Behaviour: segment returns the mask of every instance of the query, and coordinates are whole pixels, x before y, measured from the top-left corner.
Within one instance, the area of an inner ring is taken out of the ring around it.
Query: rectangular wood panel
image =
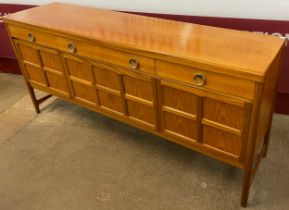
[[[31,46],[29,46],[22,44],[18,44],[18,46],[21,56],[23,60],[23,61],[27,61],[32,63],[35,64],[40,65],[40,62],[37,49]]]
[[[166,86],[162,86],[163,98],[162,96],[163,104],[163,105],[182,111],[187,113],[196,115],[197,111],[197,97],[191,93],[180,90],[172,87]]]
[[[97,101],[96,89],[90,86],[89,86],[76,82],[73,81],[71,82],[74,95],[76,99],[80,99],[83,103],[84,102],[88,103],[92,105],[96,105]]]
[[[62,77],[51,73],[49,72],[46,73],[47,78],[50,88],[51,88],[59,92],[65,96],[66,97],[68,97],[69,93],[67,92],[69,91],[68,89],[67,80],[66,80]]]
[[[119,91],[120,90],[120,86],[119,75],[118,73],[107,69],[104,69],[99,66],[93,66],[94,76],[96,84],[110,89],[117,90]]]
[[[30,65],[25,65],[25,70],[29,80],[35,82],[39,83],[46,86],[47,84],[44,73],[42,69],[38,67]]]
[[[233,105],[220,101],[219,101],[205,97],[203,100],[203,118],[208,119],[227,126],[241,130],[242,129],[244,125],[245,113],[243,108]]]
[[[86,80],[84,81],[92,82],[93,80],[91,69],[91,66],[88,64],[82,61],[75,59],[77,58],[73,59],[69,58],[65,58],[66,63],[69,76],[72,77],[79,79]]]
[[[154,107],[150,107],[143,104],[128,100],[127,99],[128,115],[129,116],[138,120],[138,121],[143,122],[146,124],[155,125],[155,112],[153,108]]]
[[[215,128],[209,126],[203,125],[203,143],[221,151],[223,151],[232,154],[232,155],[239,156],[241,151],[241,137]]]
[[[139,78],[126,75],[123,76],[124,87],[124,91],[125,93],[139,98],[144,99],[148,101],[153,101],[153,97],[152,84],[149,80],[144,78],[146,77],[139,77]]]
[[[40,56],[42,63],[43,67],[48,69],[56,71],[62,74],[63,74],[63,67],[61,61],[60,55],[55,51],[49,50],[50,51],[41,49],[39,52],[40,52]]]
[[[113,94],[111,94],[105,91],[99,90],[98,89],[99,98],[101,107],[119,114],[123,114],[124,112],[122,104],[122,100],[121,97],[117,96]]]
[[[168,133],[182,138],[184,139],[182,140],[191,140],[195,141],[197,137],[197,126],[195,121],[190,119],[167,112],[164,112],[163,115],[164,122],[164,126],[163,128],[165,132],[170,132]]]

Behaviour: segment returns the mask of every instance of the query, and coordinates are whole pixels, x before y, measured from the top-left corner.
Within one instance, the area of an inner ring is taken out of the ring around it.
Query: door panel
[[[42,64],[45,69],[55,71],[61,74],[63,73],[63,67],[62,65],[60,56],[55,51],[49,50],[43,51],[45,50],[40,50],[40,55],[42,62]]]
[[[124,83],[124,87],[125,93],[136,97],[139,98],[152,102],[153,98],[153,91],[151,81],[147,79],[144,78],[146,77],[134,77],[126,75],[124,75],[123,78]]]
[[[100,105],[101,107],[106,109],[123,115],[124,113],[122,102],[122,101],[121,97],[107,92],[106,91],[98,90]]]
[[[183,91],[178,89],[167,86],[163,86],[163,89],[162,89],[164,97],[163,98],[163,105],[182,111],[186,113],[192,114],[196,115],[197,111],[197,100],[198,100],[197,96],[194,95],[188,92]]]
[[[184,139],[185,140],[195,141],[197,137],[197,125],[195,121],[191,119],[167,112],[164,112],[163,114],[164,126],[164,132],[170,134]]]
[[[21,44],[17,44],[17,46],[20,52],[22,59],[22,61],[27,61],[34,64],[40,65],[40,62],[38,52],[36,48],[32,47],[31,47],[28,45]]]
[[[67,92],[68,94],[68,87],[66,82],[64,78],[58,75],[52,74],[54,73],[46,72],[46,74],[50,88],[51,88],[60,93],[61,94],[63,94],[67,96],[68,98]]]
[[[129,116],[133,118],[142,122],[147,123],[151,126],[153,126],[155,123],[155,112],[153,108],[140,103],[135,102],[133,101],[127,100],[127,105]]]
[[[244,121],[244,109],[235,105],[233,105],[223,102],[215,100],[208,98],[204,98],[203,101],[203,118],[205,118],[216,122],[230,127],[238,129],[242,129]]]
[[[71,80],[72,79],[74,78],[84,80],[90,82],[94,81],[93,80],[92,74],[91,67],[90,65],[76,58],[68,57],[65,56],[65,62],[67,66],[68,74]]]
[[[94,76],[96,84],[102,87],[104,87],[110,89],[119,91],[120,89],[120,77],[119,73],[106,69],[100,67],[102,66],[93,66]]]
[[[123,79],[124,95],[126,103],[127,109],[127,113],[130,118],[140,123],[144,126],[151,128],[156,129],[156,109],[157,109],[154,97],[154,84],[151,78],[146,76],[140,75],[136,73],[131,73],[128,75],[123,75]]]
[[[47,86],[47,83],[46,82],[44,73],[42,69],[38,67],[26,64],[25,67],[26,75],[28,76],[28,80],[34,82],[40,83],[42,85]]]
[[[73,81],[71,82],[74,95],[75,99],[81,102],[83,102],[87,103],[91,105],[96,105],[97,100],[96,97],[97,97],[95,88],[94,88],[90,86]]]
[[[177,136],[183,140],[188,141],[197,141],[197,128],[196,115],[198,111],[198,97],[192,93],[170,86],[169,83],[159,84],[160,94],[160,102],[161,112],[160,114],[162,122],[162,126],[161,131],[169,135]]]
[[[203,128],[203,143],[216,149],[232,154],[236,156],[239,156],[241,151],[241,137],[212,127],[204,125]]]
[[[22,41],[14,40],[16,48],[18,51],[21,58],[22,63],[24,67],[23,69],[29,83],[30,82],[40,84],[45,87],[44,91],[51,90],[51,92],[63,97],[69,97],[69,93],[68,84],[64,72],[64,68],[62,64],[61,58],[61,54],[57,51]]]

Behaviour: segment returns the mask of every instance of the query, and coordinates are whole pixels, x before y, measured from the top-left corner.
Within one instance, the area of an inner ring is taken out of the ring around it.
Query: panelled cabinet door
[[[29,43],[20,41],[14,41],[17,51],[22,63],[24,72],[23,73],[30,84],[35,86],[40,89],[48,90],[50,92],[59,96],[65,97],[69,97],[69,91],[67,82],[65,78],[65,72],[62,63],[60,53],[56,51],[43,47],[37,45],[33,45]]]
[[[98,103],[97,93],[96,91],[95,84],[92,71],[92,66],[84,60],[67,54],[63,54],[64,59],[64,63],[67,70],[67,75],[68,79],[71,89],[73,99],[78,102],[95,107]]]
[[[127,109],[127,114],[130,119],[137,123],[141,125],[155,130],[157,125],[156,121],[157,121],[156,115],[157,117],[156,92],[156,84],[154,80],[150,77],[131,72],[129,73],[123,74],[122,78],[123,84],[123,88],[125,101]]]
[[[205,146],[210,147],[223,153],[225,153],[239,160],[243,162],[245,153],[244,149],[247,143],[251,108],[251,103],[235,100],[216,98],[203,97],[202,102],[202,121],[202,141]]]
[[[161,81],[159,86],[159,90],[161,127],[161,132],[167,135],[173,136],[187,142],[194,144],[198,144],[210,150],[221,153],[228,156],[237,161],[243,161],[245,153],[244,148],[246,147],[250,116],[251,104],[245,101],[233,99],[229,97],[215,95],[203,96],[202,91],[180,85],[175,84],[171,82]]]
[[[115,68],[99,63],[94,62],[92,68],[95,81],[98,92],[99,102],[100,107],[105,110],[116,113],[116,114],[125,115],[126,113],[125,107],[124,104],[121,77],[121,73],[117,72]]]
[[[26,77],[29,82],[38,84],[44,86],[48,86],[47,82],[45,78],[45,74],[42,68],[41,69],[41,64],[39,55],[38,50],[35,46],[29,45],[23,42],[15,41],[18,52],[18,54],[21,56],[21,60],[24,67],[24,72]]]
[[[148,128],[156,129],[156,105],[155,101],[156,93],[155,84],[150,76],[146,76],[109,65],[103,63],[81,58],[67,54],[64,54],[65,65],[67,69],[68,79],[72,90],[72,94],[75,100],[90,106],[98,107],[104,111],[109,113],[128,118],[132,121]]]
[[[173,83],[169,83],[165,81],[161,81],[159,85],[160,114],[161,130],[163,133],[185,141],[192,142],[196,142],[198,134],[197,116],[200,111],[198,106],[200,98],[196,95],[192,93],[181,88],[181,86],[177,86]]]

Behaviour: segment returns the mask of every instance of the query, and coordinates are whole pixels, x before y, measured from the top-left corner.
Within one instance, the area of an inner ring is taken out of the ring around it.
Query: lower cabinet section
[[[147,75],[134,71],[64,53],[59,52],[39,46],[19,41],[15,41],[27,81],[32,84],[37,84],[38,89],[48,90],[58,95],[107,113],[112,116],[126,120],[152,131],[157,134],[193,146],[202,147],[207,150],[213,150],[215,154],[221,154],[237,162],[242,161],[245,154],[246,142],[249,127],[250,103],[245,101],[214,93],[209,94],[204,90]]]
[[[211,149],[229,156],[236,160],[240,160],[245,155],[242,146],[244,147],[246,143],[250,113],[250,103],[219,95],[213,94],[211,98],[202,94],[202,91],[181,85],[178,85],[173,82],[161,81],[159,86],[160,100],[161,132],[167,135],[173,136],[183,141],[192,143],[202,145],[208,149]]]

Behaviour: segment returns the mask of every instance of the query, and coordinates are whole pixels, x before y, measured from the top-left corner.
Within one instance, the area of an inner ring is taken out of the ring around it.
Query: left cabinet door
[[[24,41],[14,40],[14,45],[16,48],[20,65],[22,66],[23,73],[27,80],[30,85],[34,88],[49,92],[55,95],[66,98],[70,97],[68,85],[65,72],[63,66],[60,53],[54,50],[48,48],[42,47],[38,45],[29,43]]]

